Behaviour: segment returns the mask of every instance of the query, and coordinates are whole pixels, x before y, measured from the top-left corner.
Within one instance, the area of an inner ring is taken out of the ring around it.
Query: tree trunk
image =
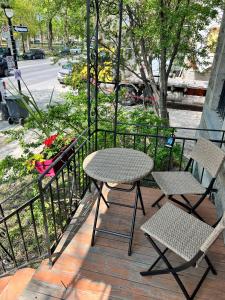
[[[28,34],[27,36],[26,42],[27,46],[27,51],[31,50],[30,49],[30,38]]]
[[[68,24],[68,10],[66,7],[65,11],[64,20],[64,26],[65,38],[65,42],[68,47],[69,45],[69,39]]]
[[[159,105],[161,118],[166,119],[168,119],[167,102],[167,85],[166,66],[166,50],[164,49],[161,50],[160,61],[160,88]]]
[[[41,46],[43,49],[44,40],[44,36],[41,23],[40,24],[40,30],[41,42]]]
[[[22,41],[23,55],[25,52],[25,46],[24,37],[24,33],[22,33],[21,36]]]
[[[166,60],[167,62],[167,51],[165,43],[166,39],[166,34],[165,30],[166,26],[166,17],[164,13],[165,9],[165,5],[164,0],[160,0],[160,10],[159,14],[160,22],[160,49],[161,47],[160,56],[160,91],[159,106],[161,118],[168,120],[169,118],[167,108],[167,84],[168,82]]]
[[[158,89],[152,70],[152,59],[151,55],[149,56],[146,49],[145,42],[143,38],[141,38],[141,51],[144,63],[148,77],[148,80],[145,74],[146,73],[142,74],[142,70],[140,70],[141,72],[142,77],[144,80],[146,88],[147,96],[151,98],[152,96],[152,101],[151,101],[157,114],[159,115],[158,104],[159,106],[158,100],[159,102],[159,93]],[[151,91],[151,95],[150,93]]]
[[[53,42],[53,29],[52,22],[52,18],[50,18],[47,25],[48,29],[48,49],[51,50],[54,48],[52,46]]]
[[[141,79],[143,80],[145,87],[144,93],[144,97],[150,99],[154,97],[154,99],[152,99],[151,103],[156,114],[159,115],[158,106],[158,100],[159,96],[156,83],[155,82],[154,77],[152,73],[152,69],[149,63],[147,52],[146,50],[144,38],[141,38],[141,56],[138,49],[140,45],[136,44],[140,41],[137,41],[135,37],[134,32],[131,31],[131,39],[133,47],[135,58],[136,61],[140,68]],[[132,12],[132,10],[129,5],[125,6],[127,7],[128,14],[132,28],[135,28],[135,24]],[[145,68],[144,68],[142,63],[144,59],[144,62]]]

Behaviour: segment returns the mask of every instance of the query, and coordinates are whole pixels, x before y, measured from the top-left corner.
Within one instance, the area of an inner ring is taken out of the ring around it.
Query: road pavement
[[[61,90],[61,87],[57,80],[56,76],[60,68],[59,64],[52,64],[51,60],[52,59],[48,58],[46,59],[28,60],[24,61],[20,61],[18,62],[18,66],[21,71],[21,75],[23,79],[28,86],[31,90],[40,90],[51,89],[55,86],[56,90]],[[14,78],[14,76],[10,76],[6,81],[7,83],[10,79],[11,80],[15,83],[16,82]],[[23,84],[22,83],[22,88],[24,88]]]
[[[68,90],[68,88],[66,88],[59,83],[57,79],[57,73],[60,69],[60,64],[52,64],[51,59],[47,58],[49,59],[44,59],[21,61],[18,62],[18,66],[21,71],[21,75],[24,81],[32,93],[36,101],[40,107],[44,107],[48,103],[52,93],[54,87],[54,92],[52,102],[59,102],[63,100],[62,94]],[[2,159],[7,155],[12,155],[16,157],[20,156],[22,152],[17,142],[10,143],[6,143],[6,138],[1,132],[2,131],[11,129],[19,127],[19,125],[9,125],[7,121],[0,121],[0,155],[0,159]],[[3,78],[6,84],[7,89],[13,91],[12,84],[17,87],[17,82],[15,79],[13,74],[7,78]],[[28,93],[27,89],[23,83],[21,83],[22,88],[23,92]],[[15,91],[12,93],[15,94]],[[9,95],[11,94],[7,92]]]
[[[49,102],[53,90],[54,88],[54,92],[52,102],[60,102],[63,98],[61,94],[69,90],[64,86],[63,86],[58,82],[57,77],[57,73],[60,69],[60,65],[52,63],[50,58],[44,59],[21,61],[18,62],[18,66],[21,71],[21,75],[23,80],[28,87],[35,99],[38,104],[41,108],[45,107]],[[6,84],[6,88],[15,94],[12,87],[14,85],[18,89],[17,82],[15,79],[13,74],[7,78],[3,78]],[[0,121],[0,131],[10,129],[16,126],[14,125],[9,125],[7,121]],[[27,89],[21,81],[22,91],[28,93]],[[10,95],[10,91],[6,93]],[[0,138],[0,146],[1,144],[1,136]]]

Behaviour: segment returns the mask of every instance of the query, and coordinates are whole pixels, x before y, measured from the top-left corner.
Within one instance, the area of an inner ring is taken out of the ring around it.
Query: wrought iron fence
[[[176,127],[151,126],[144,124],[132,124],[118,123],[116,135],[116,147],[123,147],[132,148],[144,152],[153,158],[154,162],[154,171],[176,170],[179,171],[184,170],[187,164],[191,151],[199,136],[202,136],[210,140],[215,143],[220,147],[225,143],[224,137],[225,131],[221,130],[207,129]],[[98,149],[105,148],[114,147],[114,142],[115,134],[113,126],[107,125],[103,122],[99,128],[97,133]],[[204,169],[198,167],[196,174],[201,182],[205,173]],[[174,137],[174,145],[171,147],[166,147],[166,141],[172,134]],[[145,180],[152,181],[151,176]],[[193,163],[191,168],[193,171]],[[108,127],[108,130],[103,128]]]
[[[115,133],[112,126],[104,124],[99,124],[99,129],[96,131],[91,128],[88,129],[70,145],[52,165],[38,178],[38,182],[33,182],[27,187],[27,191],[34,189],[34,196],[28,199],[23,196],[25,199],[22,204],[17,205],[10,210],[8,200],[4,201],[0,206],[1,219],[0,220],[0,275],[6,274],[13,270],[41,260],[48,257],[51,263],[52,252],[53,253],[73,215],[79,206],[81,200],[89,187],[90,181],[84,172],[82,166],[84,158],[90,153],[96,150],[110,147],[114,147],[115,137]],[[178,170],[183,170],[189,155],[190,151],[196,140],[196,136],[201,133],[220,146],[224,143],[224,131],[220,130],[193,129],[165,127],[154,127],[146,125],[134,124],[125,124],[119,123],[117,127],[116,138],[116,146],[136,149],[144,152],[151,156],[154,160],[155,170],[169,170],[172,168]],[[166,140],[171,133],[175,133],[175,143],[173,147],[169,148],[165,147]],[[55,176],[46,176],[51,168],[55,168]],[[10,203],[13,204],[18,198],[18,192],[14,197],[10,197]],[[202,179],[204,170],[199,178]]]
[[[21,191],[19,191],[1,203],[0,208],[0,276],[9,273],[15,269],[35,263],[47,257],[51,260],[51,256],[65,229],[79,205],[80,201],[85,193],[89,184],[89,180],[83,171],[82,167],[82,163],[85,157],[88,153],[93,151],[94,143],[93,134],[89,135],[89,130],[86,130],[83,134],[76,139],[72,143],[62,154],[43,174],[39,176],[38,181],[33,181]],[[45,176],[52,167],[56,170],[54,177]],[[32,189],[34,196],[30,198],[31,192]]]

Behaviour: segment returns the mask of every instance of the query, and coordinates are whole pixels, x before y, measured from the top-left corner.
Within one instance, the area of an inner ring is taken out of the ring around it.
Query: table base
[[[91,246],[94,246],[95,240],[95,234],[96,232],[100,232],[113,235],[118,236],[129,239],[128,255],[130,256],[132,252],[132,245],[134,232],[136,216],[136,211],[137,209],[141,209],[143,213],[143,215],[145,215],[145,211],[140,187],[140,181],[134,182],[132,188],[130,189],[124,189],[115,187],[111,187],[106,183],[105,182],[106,186],[112,189],[118,190],[126,192],[129,192],[136,188],[136,193],[135,198],[134,205],[128,205],[119,203],[112,201],[107,201],[102,193],[104,182],[100,182],[100,186],[98,186],[97,181],[93,179],[92,180],[98,192],[97,204],[96,209],[94,222],[92,235]],[[104,202],[105,204],[109,209],[109,204],[117,205],[119,206],[133,208],[132,222],[131,223],[130,234],[125,234],[108,230],[96,228],[99,211],[99,209],[101,198]],[[138,200],[140,200],[141,208],[137,208],[138,202]]]

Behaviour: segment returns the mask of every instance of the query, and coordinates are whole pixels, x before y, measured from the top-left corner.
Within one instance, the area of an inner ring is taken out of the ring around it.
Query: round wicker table
[[[144,153],[136,150],[124,148],[107,148],[109,149],[100,150],[92,153],[86,157],[83,163],[83,168],[85,172],[92,180],[98,191],[98,197],[93,228],[92,239],[91,245],[94,246],[95,235],[96,231],[116,235],[129,239],[128,255],[131,255],[134,230],[138,200],[140,200],[141,208],[144,215],[145,213],[140,186],[140,181],[152,171],[153,167],[153,160]],[[102,198],[108,208],[110,204],[133,208],[133,213],[130,234],[125,234],[117,232],[96,228],[100,202]],[[102,190],[104,183],[108,188],[128,192],[133,191],[136,187],[136,195],[134,205],[129,205],[111,201],[105,199],[104,195],[102,194]],[[118,183],[116,184],[126,183],[131,184],[131,188],[113,187],[109,185],[112,183]],[[101,185],[97,185],[99,181]]]

